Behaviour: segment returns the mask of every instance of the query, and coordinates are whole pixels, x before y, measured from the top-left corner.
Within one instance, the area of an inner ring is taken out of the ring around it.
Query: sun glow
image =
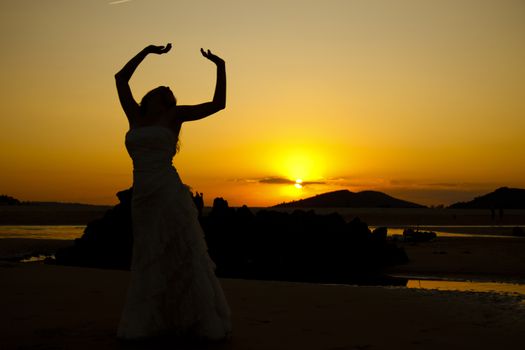
[[[311,173],[315,172],[315,162],[312,157],[306,154],[298,153],[293,155],[288,156],[288,159],[286,160],[287,166],[286,165],[288,175],[294,178],[299,179],[304,177],[309,178],[314,174]]]
[[[303,181],[316,181],[325,177],[325,168],[327,161],[326,157],[318,150],[316,150],[311,147],[303,147],[299,148],[291,149],[285,151],[281,151],[277,157],[274,155],[272,159],[273,166],[275,173],[282,177],[290,179],[295,182],[294,186],[299,189],[303,187]]]

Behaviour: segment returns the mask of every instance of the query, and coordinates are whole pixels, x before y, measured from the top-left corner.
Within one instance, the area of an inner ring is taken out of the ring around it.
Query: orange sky
[[[215,79],[214,66],[200,56],[199,47],[212,49],[226,60],[228,77],[228,108],[208,119],[184,125],[181,135],[181,150],[174,162],[186,184],[204,193],[207,204],[220,195],[234,205],[264,206],[337,189],[373,189],[425,204],[448,204],[493,190],[500,186],[525,187],[525,64],[525,3],[521,1],[422,1],[356,0],[204,1],[138,0],[124,1],[0,1],[1,54],[0,59],[0,192],[25,200],[52,200],[97,203],[116,203],[115,192],[131,185],[131,163],[122,142],[128,125],[118,103],[113,76],[127,60],[147,44],[173,42],[175,48],[167,55],[147,58],[130,83],[137,99],[157,85],[170,85],[181,104],[201,103],[212,98]],[[306,183],[301,190],[292,185],[298,177]]]

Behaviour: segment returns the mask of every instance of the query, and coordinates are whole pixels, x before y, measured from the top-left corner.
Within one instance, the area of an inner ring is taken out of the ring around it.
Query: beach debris
[[[517,226],[513,228],[512,232],[513,236],[521,237],[525,237],[525,230],[521,227]]]
[[[437,236],[435,232],[431,231],[421,231],[417,229],[408,228],[403,231],[403,240],[406,242],[411,242],[415,243],[424,242],[428,242],[434,240]]]

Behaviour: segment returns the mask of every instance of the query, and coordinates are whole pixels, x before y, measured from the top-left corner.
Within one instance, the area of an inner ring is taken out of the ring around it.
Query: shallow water
[[[518,238],[520,237],[507,235],[489,234],[476,233],[476,228],[478,228],[479,232],[483,232],[485,228],[489,228],[492,226],[447,226],[442,225],[438,226],[420,226],[416,227],[421,231],[431,231],[435,232],[438,237],[483,237],[492,238],[496,237],[511,238]],[[388,236],[402,236],[405,228],[388,228]],[[498,226],[498,228],[512,228],[517,226],[515,225],[508,226]],[[475,233],[468,233],[460,232],[466,228],[470,230]],[[446,229],[446,231],[435,230],[436,228]],[[371,231],[376,228],[375,226],[370,226]],[[457,232],[453,231],[457,228]]]
[[[511,295],[519,296],[525,298],[525,284],[512,283],[494,282],[467,281],[453,280],[427,279],[428,278],[414,279],[412,278],[408,280],[407,288],[433,290],[450,291],[471,292],[478,292]]]
[[[19,238],[42,239],[72,240],[81,237],[86,226],[70,225],[26,225],[28,226],[20,225],[0,225],[0,238]]]
[[[0,225],[0,238],[22,238],[45,239],[59,239],[70,240],[81,237],[86,226],[72,225]],[[517,238],[513,236],[495,235],[475,233],[477,227],[481,233],[489,226],[442,226],[417,226],[421,231],[434,231],[440,237],[498,237]],[[402,235],[404,228],[388,228],[388,236]],[[469,228],[473,233],[460,233],[464,228]],[[497,226],[503,228],[512,228],[516,225],[510,225],[508,226]],[[433,228],[446,228],[446,232],[437,230]],[[370,226],[372,231],[376,226]],[[457,228],[458,232],[453,231]]]

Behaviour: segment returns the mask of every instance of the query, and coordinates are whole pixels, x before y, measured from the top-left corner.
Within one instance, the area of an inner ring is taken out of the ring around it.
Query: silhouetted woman
[[[179,133],[183,122],[201,119],[225,108],[226,84],[225,64],[223,60],[209,51],[201,50],[202,55],[217,65],[217,80],[213,101],[193,106],[178,106],[174,95],[168,87],[161,86],[147,93],[139,104],[134,100],[128,83],[135,70],[148,54],[166,54],[171,48],[171,43],[165,46],[148,46],[131,59],[115,76],[120,102],[129,122],[130,128],[126,135],[126,147],[133,161],[133,188],[132,211],[133,238],[134,242],[130,283],[118,330],[118,338],[137,339],[163,335],[201,338],[216,340],[227,337],[231,330],[230,312],[220,285],[214,273],[215,267],[208,254],[203,232],[197,218],[198,214],[190,194],[172,164],[172,159],[176,152]]]

